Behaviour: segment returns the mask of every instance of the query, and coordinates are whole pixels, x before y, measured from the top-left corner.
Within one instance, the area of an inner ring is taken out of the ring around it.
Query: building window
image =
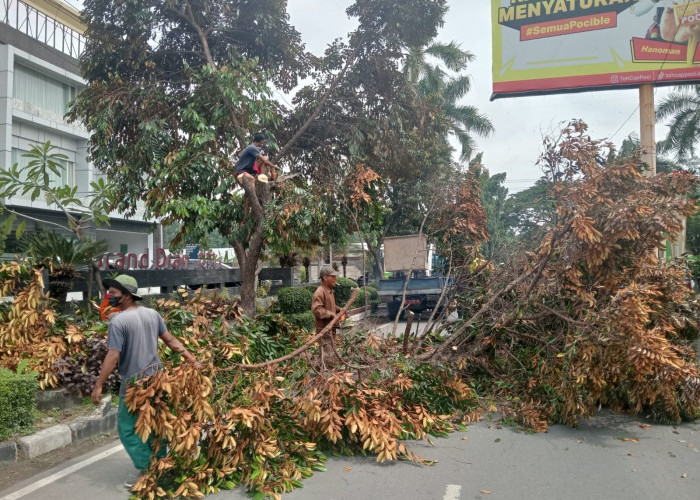
[[[61,175],[57,175],[48,168],[47,171],[49,178],[49,185],[52,187],[68,186],[75,187],[75,163],[70,161],[62,160],[57,161],[62,166],[59,169]],[[31,159],[23,156],[29,151],[12,148],[12,165],[17,164],[20,170],[28,165]],[[27,200],[31,199],[31,191],[27,192],[26,195],[22,195],[20,190],[16,197]],[[23,172],[20,177],[21,180],[26,181],[26,172]]]
[[[67,84],[52,78],[39,72],[16,64],[14,71],[14,87],[13,96],[16,101],[20,101],[20,109],[35,115],[47,115],[54,119],[62,120],[68,109],[69,102],[76,96],[76,87]]]

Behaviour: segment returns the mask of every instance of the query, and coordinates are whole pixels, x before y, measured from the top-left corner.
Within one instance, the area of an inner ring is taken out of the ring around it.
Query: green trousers
[[[152,436],[144,443],[141,438],[135,431],[135,426],[137,421],[138,415],[128,411],[123,398],[120,398],[117,419],[118,434],[121,442],[131,459],[136,469],[143,470],[149,468],[152,452]],[[164,442],[159,448],[156,454],[157,458],[161,458],[165,457],[167,452]]]

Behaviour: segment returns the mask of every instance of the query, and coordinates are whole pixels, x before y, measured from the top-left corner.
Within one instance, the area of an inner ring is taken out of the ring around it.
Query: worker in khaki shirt
[[[317,334],[321,332],[336,316],[341,310],[336,304],[333,289],[337,282],[338,272],[334,270],[332,266],[326,265],[321,268],[320,273],[321,282],[314,294],[312,302],[312,309],[315,319],[315,329]],[[331,364],[334,357],[333,350],[335,331],[330,331],[318,341],[321,348],[322,362]]]

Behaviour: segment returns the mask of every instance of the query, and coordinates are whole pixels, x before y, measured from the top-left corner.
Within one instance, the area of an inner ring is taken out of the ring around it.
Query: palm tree
[[[89,269],[94,259],[103,254],[106,250],[108,245],[103,241],[96,242],[86,237],[78,239],[74,236],[68,236],[41,229],[26,241],[26,253],[32,256],[37,261],[47,262],[49,266],[49,294],[57,300],[59,310],[63,310],[66,302],[67,294],[73,287],[76,280],[81,277],[81,272]]]
[[[700,136],[700,85],[688,85],[677,87],[661,101],[656,111],[657,120],[661,121],[670,118],[672,119],[666,139],[660,143],[660,151],[665,152],[674,152],[678,160],[682,162],[692,158],[694,154],[696,141]]]
[[[472,134],[488,136],[494,129],[489,119],[480,113],[476,107],[457,103],[470,91],[471,81],[469,76],[460,74],[474,58],[473,53],[463,50],[456,42],[444,43],[435,42],[427,46],[409,48],[405,58],[403,71],[409,81],[414,87],[417,94],[423,97],[442,111],[450,122],[450,131],[457,139],[461,146],[461,159],[468,161],[475,146]],[[438,64],[431,64],[430,59],[438,60]],[[456,75],[454,76],[439,65],[444,64],[445,68]]]

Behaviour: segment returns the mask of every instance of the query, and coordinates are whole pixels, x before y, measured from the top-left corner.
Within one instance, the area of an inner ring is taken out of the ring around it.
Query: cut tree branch
[[[232,371],[236,369],[251,370],[264,369],[291,359],[295,357],[308,349],[325,335],[329,334],[333,327],[348,310],[355,300],[358,292],[358,288],[352,288],[351,296],[347,303],[326,327],[319,333],[314,336],[302,346],[291,353],[282,357],[262,363],[246,365],[247,364],[234,364],[226,368],[218,370],[220,372]]]

